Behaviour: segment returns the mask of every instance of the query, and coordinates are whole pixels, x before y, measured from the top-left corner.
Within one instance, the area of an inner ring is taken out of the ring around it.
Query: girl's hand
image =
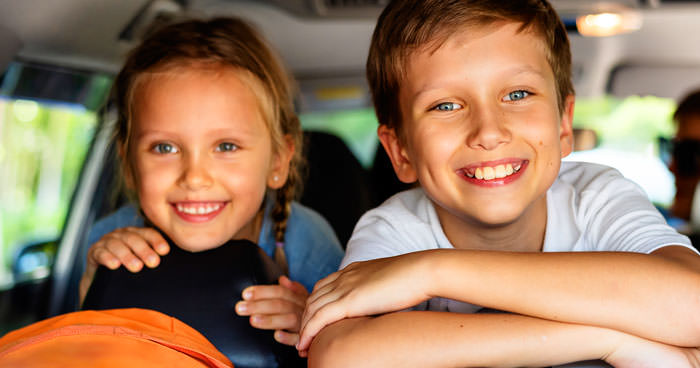
[[[308,348],[314,336],[325,326],[341,319],[379,314],[396,311],[414,306],[431,297],[424,290],[428,290],[426,279],[428,274],[423,267],[424,263],[419,261],[425,258],[412,253],[398,256],[354,263],[339,271],[332,274],[318,282],[307,302],[301,325],[300,339],[297,349],[303,354]]]
[[[696,348],[683,348],[669,345],[625,334],[622,341],[612,353],[605,357],[606,362],[617,368],[653,368],[658,367],[681,368],[700,368],[700,349]]]
[[[160,260],[159,256],[167,254],[170,250],[168,244],[159,232],[151,228],[127,227],[115,230],[105,235],[98,241],[90,247],[87,257],[86,269],[81,279],[79,290],[81,303],[84,298],[97,270],[98,265],[102,265],[114,270],[123,264],[130,272],[139,272],[145,263],[150,269],[158,266]]]
[[[306,304],[306,300],[309,294],[305,287],[298,282],[290,280],[287,276],[280,276],[278,285],[257,285],[249,287],[243,290],[242,296],[244,300],[237,303],[235,309],[237,314],[241,316],[250,316],[250,323],[252,327],[268,330],[275,330],[274,337],[277,342],[287,345],[296,345],[299,339],[299,332],[302,313]]]

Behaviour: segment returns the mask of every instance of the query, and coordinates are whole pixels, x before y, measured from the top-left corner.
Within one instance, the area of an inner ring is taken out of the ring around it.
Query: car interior
[[[117,156],[110,142],[111,125],[115,120],[115,111],[105,104],[111,84],[127,52],[150,26],[175,19],[232,15],[248,20],[271,42],[297,83],[296,105],[304,131],[307,164],[304,191],[299,201],[321,213],[330,222],[342,245],[346,243],[359,216],[397,192],[411,187],[397,180],[376,135],[377,122],[371,104],[364,68],[374,23],[388,0],[22,0],[0,0],[0,204],[0,335],[44,318],[77,310],[80,270],[75,266],[92,224],[129,200],[120,189]],[[700,84],[700,0],[550,0],[569,31],[573,55],[573,75],[577,98],[574,121],[576,150],[568,159],[603,163],[615,167],[642,187],[659,208],[668,208],[674,196],[674,180],[664,160],[668,154],[657,141],[674,137],[674,127],[671,116],[679,99]],[[685,232],[695,240],[694,230],[700,229],[700,214]]]

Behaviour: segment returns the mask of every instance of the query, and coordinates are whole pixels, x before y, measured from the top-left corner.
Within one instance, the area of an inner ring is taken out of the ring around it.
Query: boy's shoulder
[[[554,190],[562,185],[572,187],[578,192],[590,190],[601,190],[608,187],[612,184],[619,185],[626,182],[631,187],[641,188],[630,180],[625,178],[617,169],[604,165],[586,162],[563,161],[558,176],[553,186]]]

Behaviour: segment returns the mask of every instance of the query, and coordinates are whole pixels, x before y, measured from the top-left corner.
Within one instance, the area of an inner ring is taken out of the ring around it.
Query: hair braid
[[[296,178],[291,174],[284,186],[276,191],[275,196],[275,203],[271,213],[271,217],[274,222],[273,228],[276,245],[274,255],[275,262],[280,266],[284,274],[288,275],[288,264],[284,250],[285,234],[287,228],[287,224],[291,211],[291,203],[294,198]]]

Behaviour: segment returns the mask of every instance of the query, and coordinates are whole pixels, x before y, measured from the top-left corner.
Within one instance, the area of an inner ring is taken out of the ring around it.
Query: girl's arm
[[[616,367],[691,367],[691,359],[700,357],[698,352],[653,342],[608,329],[549,321],[519,315],[503,314],[464,314],[440,312],[398,312],[374,318],[362,317],[342,320],[324,328],[314,341],[308,354],[309,367],[388,367],[392,366],[409,367],[497,367],[546,366],[593,359],[605,360]]]
[[[344,318],[377,314],[404,309],[436,296],[459,300],[483,306],[556,321],[605,327],[674,345],[690,347],[700,347],[700,257],[685,247],[665,247],[650,255],[616,252],[536,253],[518,253],[487,251],[435,250],[405,254],[400,256],[355,263],[319,282],[309,299],[302,323],[300,350],[306,349],[312,338],[323,326]]]

